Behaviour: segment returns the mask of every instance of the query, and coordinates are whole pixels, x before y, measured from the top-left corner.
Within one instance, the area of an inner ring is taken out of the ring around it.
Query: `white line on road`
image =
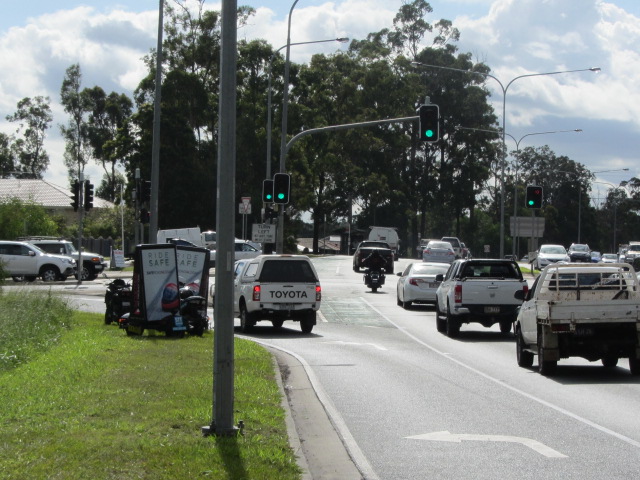
[[[387,351],[388,349],[379,345],[372,343],[347,342],[343,341],[329,341],[323,343],[328,343],[346,345],[366,345],[371,346],[379,350],[383,351]]]
[[[520,395],[556,411],[604,433],[619,439],[628,444],[640,448],[640,442],[612,430],[589,420],[565,409],[521,390],[489,375],[447,354],[424,342],[398,325],[377,309],[363,298],[360,299],[382,317],[412,339],[437,354],[495,383]]]
[[[500,442],[519,443],[547,457],[554,458],[567,458],[567,456],[535,440],[523,437],[508,436],[502,435],[486,435],[464,434],[452,434],[447,431],[435,432],[425,434],[406,437],[405,438],[410,439],[436,441],[453,442],[459,443],[462,441],[479,441]]]

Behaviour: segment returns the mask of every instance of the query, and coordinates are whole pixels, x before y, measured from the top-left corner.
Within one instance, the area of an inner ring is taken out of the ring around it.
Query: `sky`
[[[460,53],[470,52],[475,60],[487,64],[498,81],[486,79],[498,120],[502,124],[503,98],[506,98],[506,132],[520,142],[520,148],[548,145],[558,155],[564,155],[594,171],[630,169],[597,174],[597,184],[592,184],[596,196],[605,196],[608,186],[640,175],[640,107],[640,0],[431,0],[432,12],[426,18],[431,24],[442,18],[451,20],[462,36],[456,44]],[[14,113],[22,97],[50,96],[54,119],[44,144],[51,161],[45,180],[67,187],[67,174],[62,159],[64,147],[59,128],[69,120],[58,100],[65,69],[78,62],[82,72],[82,87],[101,86],[105,91],[131,94],[146,72],[142,58],[156,46],[159,0],[28,0],[21,2],[0,0],[4,6],[0,20],[0,131],[14,134],[17,124],[5,121],[5,117]],[[391,27],[403,0],[298,0],[292,12],[291,43],[339,38],[364,39],[368,33]],[[264,38],[276,49],[286,44],[287,20],[293,0],[238,0],[238,5],[252,6],[257,12],[238,33],[238,39]],[[331,42],[291,47],[291,60],[306,63],[314,53],[330,53],[346,49],[348,45]],[[520,75],[592,68],[601,67],[599,74],[588,71],[514,79]],[[99,183],[104,172],[92,163],[85,171],[93,183]],[[220,10],[221,1],[205,1],[205,7]],[[414,99],[407,99],[407,116],[413,115]],[[581,131],[538,135],[538,133],[577,129]],[[515,149],[515,142],[507,138],[508,149]]]

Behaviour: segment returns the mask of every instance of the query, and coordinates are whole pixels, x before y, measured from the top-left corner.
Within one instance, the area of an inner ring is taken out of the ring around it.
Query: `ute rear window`
[[[308,283],[314,283],[318,281],[313,270],[308,262],[303,260],[297,260],[279,261],[275,260],[271,261],[267,260],[264,263],[260,276],[259,282],[285,282]]]
[[[520,280],[522,277],[521,273],[515,264],[509,263],[500,264],[487,262],[488,263],[479,263],[467,264],[462,273],[462,277],[491,278],[503,278],[516,279]]]

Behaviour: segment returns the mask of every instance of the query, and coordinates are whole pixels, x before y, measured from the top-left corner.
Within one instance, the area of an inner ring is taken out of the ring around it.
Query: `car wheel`
[[[401,301],[399,296],[397,296],[397,305],[399,306],[403,306],[403,302]]]
[[[617,366],[619,358],[615,356],[606,356],[602,358],[602,363],[605,368],[613,368]]]
[[[524,350],[524,341],[521,333],[519,329],[516,333],[516,344],[517,362],[519,366],[524,368],[528,368],[532,367],[533,363],[534,356],[531,352]]]
[[[544,357],[544,351],[542,347],[543,346],[539,346],[538,353],[538,365],[539,373],[544,376],[550,376],[554,374],[557,366],[557,361],[545,360]]]
[[[52,267],[44,267],[42,271],[41,272],[41,277],[44,282],[52,282],[58,279],[60,274],[60,273],[56,267],[50,266]]]
[[[311,333],[316,322],[316,311],[310,311],[301,319],[300,324],[302,333],[307,334]]]
[[[411,309],[412,303],[411,301],[404,301],[402,305],[403,308],[409,310],[407,309]]]
[[[451,315],[449,305],[447,306],[446,323],[446,332],[447,336],[451,338],[455,338],[459,336],[460,331],[461,323],[455,316]]]
[[[443,319],[440,311],[440,307],[438,302],[436,299],[435,311],[436,309],[436,323],[437,331],[441,333],[445,332],[446,328],[446,320]]]
[[[244,303],[240,304],[240,330],[244,333],[250,332],[253,326],[253,321],[249,312],[248,312]]]

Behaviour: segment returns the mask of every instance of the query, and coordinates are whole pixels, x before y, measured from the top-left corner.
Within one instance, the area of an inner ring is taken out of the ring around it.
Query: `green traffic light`
[[[430,129],[429,129],[425,131],[425,136],[428,138],[430,138],[434,136],[434,131]]]
[[[534,205],[534,201],[533,200],[529,200],[528,203],[531,207],[532,206]]]
[[[271,200],[272,199],[272,195],[271,194],[267,194],[266,197],[267,200]]]
[[[278,199],[283,200],[285,198],[285,194],[283,193],[279,193],[278,195]]]

